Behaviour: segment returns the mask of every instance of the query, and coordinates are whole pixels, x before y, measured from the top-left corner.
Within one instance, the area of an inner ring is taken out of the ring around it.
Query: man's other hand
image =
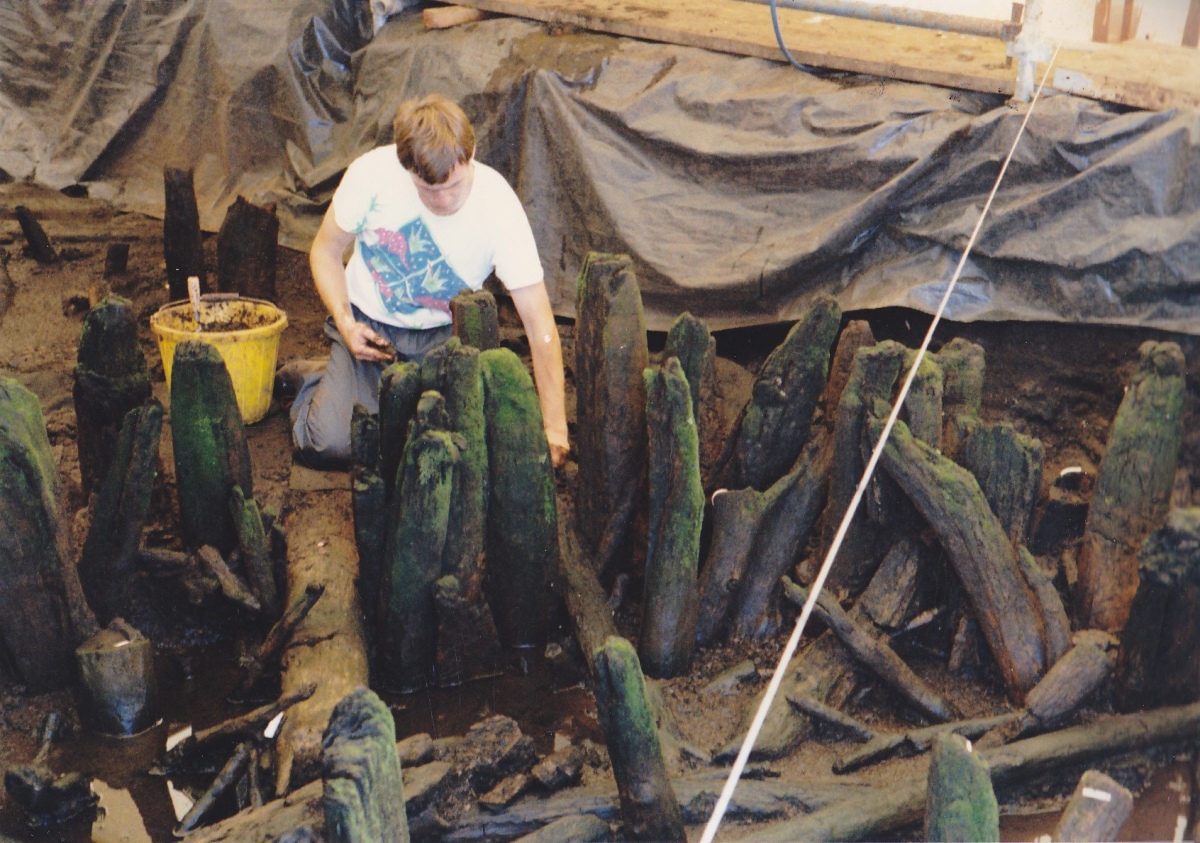
[[[368,362],[390,363],[395,360],[396,352],[389,341],[362,322],[354,321],[349,321],[345,324],[339,326],[339,330],[351,354],[359,361]]]

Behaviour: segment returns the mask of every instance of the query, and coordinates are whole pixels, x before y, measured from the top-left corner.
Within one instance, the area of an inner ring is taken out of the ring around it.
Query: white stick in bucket
[[[202,326],[200,320],[200,308],[201,304],[200,285],[198,276],[190,276],[187,280],[188,293],[191,304],[196,325],[196,331],[202,331]]]

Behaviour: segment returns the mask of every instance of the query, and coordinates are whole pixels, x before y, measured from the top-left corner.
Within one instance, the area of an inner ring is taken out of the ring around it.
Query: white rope
[[[821,568],[811,586],[808,596],[725,784],[704,831],[700,843],[712,843],[769,711],[800,641],[807,623],[854,515],[861,501],[909,391],[973,246],[1007,169],[1047,80],[1058,53],[1057,46],[1039,86],[1032,99],[988,197],[917,353],[849,505],[835,535]]]

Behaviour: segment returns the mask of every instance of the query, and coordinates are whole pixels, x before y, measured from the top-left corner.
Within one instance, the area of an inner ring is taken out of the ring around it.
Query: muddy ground
[[[0,374],[17,379],[39,395],[60,470],[61,491],[77,548],[81,545],[88,514],[80,482],[71,389],[78,335],[87,302],[102,293],[105,251],[110,242],[130,243],[128,270],[107,282],[111,291],[133,300],[158,399],[168,404],[159,353],[148,326],[149,315],[167,301],[160,220],[115,211],[97,202],[15,184],[0,185],[0,241],[12,281],[11,304],[0,289]],[[55,840],[170,840],[174,816],[163,783],[141,775],[169,729],[184,722],[202,727],[235,712],[225,697],[233,681],[238,642],[255,632],[248,622],[227,609],[193,609],[170,599],[166,585],[146,582],[139,624],[160,648],[163,682],[168,691],[163,727],[148,738],[122,742],[76,733],[55,750],[50,763],[60,771],[84,768],[100,774],[108,816],[92,826],[89,820],[37,835],[24,830],[17,811],[0,791],[0,838]],[[1173,339],[1182,345],[1193,373],[1199,352],[1194,338],[1139,329],[1023,323],[945,324],[934,346],[959,335],[981,344],[988,354],[984,414],[989,421],[1006,420],[1045,443],[1045,484],[1070,465],[1094,472],[1103,455],[1107,432],[1143,340]],[[517,718],[545,752],[558,734],[599,738],[590,695],[578,688],[560,689],[543,665],[533,664],[527,677],[515,661],[508,675],[498,681],[393,699],[400,737],[414,731],[457,734],[487,713],[502,712]],[[748,657],[768,676],[783,640],[758,645],[731,644],[698,652],[689,675],[666,683],[666,694],[686,739],[709,751],[731,739],[739,714],[761,686],[755,684],[724,694],[703,690],[718,673]],[[1177,751],[1124,759],[1112,769],[1119,779],[1144,792],[1124,839],[1171,839],[1191,791],[1187,747]],[[345,494],[346,474],[313,472],[292,464],[286,415],[275,405],[265,420],[248,428],[257,499],[283,513],[299,498],[297,491]],[[305,255],[281,249],[276,296],[291,322],[281,339],[280,360],[323,354],[322,309],[311,285]],[[33,757],[39,720],[49,710],[74,711],[70,692],[28,697],[10,676],[0,676],[0,769]],[[719,333],[722,381],[733,416],[748,392],[753,371],[787,331],[785,324]],[[909,653],[922,675],[970,717],[999,712],[1008,706],[998,682],[985,675],[967,678],[951,675],[940,658]],[[160,478],[145,543],[177,547],[169,423],[164,430]],[[930,318],[914,312],[894,310],[846,316],[870,321],[877,337],[917,346]],[[826,735],[775,766],[785,777],[829,777],[829,762],[845,746]],[[18,205],[31,207],[64,258],[56,264],[40,265],[23,253],[24,241],[11,209]],[[905,709],[886,691],[876,690],[854,699],[851,713],[883,730],[905,725]],[[1020,795],[1001,795],[1012,814],[1055,809],[1076,783],[1071,779],[1040,784]],[[1200,487],[1200,443],[1195,424],[1199,386],[1189,374],[1186,432],[1181,464]],[[862,781],[883,784],[925,774],[921,758],[889,762],[855,775]],[[1029,840],[1053,827],[1053,815],[1005,818],[1004,838]],[[504,312],[506,339],[520,352],[524,344],[512,312]],[[573,360],[572,325],[561,320],[566,360]],[[617,618],[631,632],[636,612],[626,609]],[[210,267],[215,267],[215,241],[206,241]],[[331,517],[316,505],[304,517]],[[651,335],[651,349],[661,348],[663,336]],[[573,393],[568,390],[568,412],[573,422]],[[559,479],[569,486],[573,466]]]

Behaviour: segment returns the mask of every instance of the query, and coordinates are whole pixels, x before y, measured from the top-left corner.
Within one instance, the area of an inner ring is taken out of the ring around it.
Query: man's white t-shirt
[[[356,159],[348,168],[332,200],[334,220],[341,229],[355,235],[354,251],[346,269],[349,301],[369,317],[384,323],[412,329],[426,329],[451,323],[450,300],[464,289],[478,290],[493,271],[509,291],[542,282],[543,271],[527,216],[516,194],[500,174],[485,164],[473,161],[474,175],[471,191],[462,207],[452,215],[440,216],[428,210],[421,201],[409,173],[400,165],[394,144],[372,150]]]

